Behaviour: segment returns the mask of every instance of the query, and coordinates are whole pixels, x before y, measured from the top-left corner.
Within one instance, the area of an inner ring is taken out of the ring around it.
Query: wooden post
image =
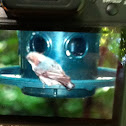
[[[122,99],[121,103],[122,101],[121,106],[121,110],[120,115],[119,126],[126,126],[126,64],[124,70],[125,70],[124,73],[124,83],[122,92],[121,92],[123,96]]]
[[[123,66],[121,62],[118,63],[117,73],[116,78],[115,96],[114,98],[113,113],[113,126],[126,126],[126,61],[124,58],[123,61]],[[123,59],[126,55],[126,30],[124,29],[123,28],[121,35],[122,41],[121,39],[120,46],[120,61],[122,61],[122,57]]]

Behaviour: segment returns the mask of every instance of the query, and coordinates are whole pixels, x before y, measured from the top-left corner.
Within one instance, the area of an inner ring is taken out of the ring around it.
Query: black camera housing
[[[115,26],[117,27],[126,26],[126,17],[124,12],[126,12],[126,1],[124,0],[120,1],[106,0],[10,0],[2,0],[2,6],[7,15],[7,18],[4,18],[4,21],[0,19],[1,26],[0,27],[6,29],[9,25],[9,29],[30,30],[54,31],[87,31],[86,27],[92,27],[97,29],[102,26]],[[14,25],[14,27],[11,26]]]
[[[80,0],[10,0],[2,0],[2,4],[8,16],[12,18],[37,18],[41,19],[49,17],[55,17],[55,19],[58,15],[58,17],[71,16],[78,12],[83,4],[84,1]]]

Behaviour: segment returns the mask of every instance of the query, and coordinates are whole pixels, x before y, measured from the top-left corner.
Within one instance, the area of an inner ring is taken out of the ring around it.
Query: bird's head
[[[37,66],[41,61],[42,63],[43,57],[43,55],[39,53],[35,52],[30,52],[26,57],[26,58],[30,64],[33,64]]]

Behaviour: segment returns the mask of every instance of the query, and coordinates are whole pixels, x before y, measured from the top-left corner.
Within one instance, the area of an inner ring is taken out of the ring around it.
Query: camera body
[[[79,6],[82,6],[84,1],[78,0],[22,0],[24,1],[20,0],[3,0],[2,3],[3,7],[6,8],[5,10],[9,16],[15,18],[13,17],[22,18],[37,18],[42,19],[49,16],[50,17],[58,17],[56,16],[62,17],[67,16],[67,17],[71,15],[71,16],[75,14],[81,7]]]
[[[2,5],[6,12],[9,18],[24,19],[31,19],[39,21],[41,20],[41,22],[47,21],[47,20],[51,22],[57,22],[58,24],[63,23],[67,23],[69,25],[70,23],[71,27],[74,23],[74,25],[78,25],[82,27],[87,25],[94,26],[107,26],[105,25],[110,26],[116,25],[117,26],[124,25],[126,21],[126,17],[124,12],[126,11],[126,1],[124,0],[116,0],[118,1],[112,0],[10,0],[2,0]],[[65,24],[63,24],[64,27]]]

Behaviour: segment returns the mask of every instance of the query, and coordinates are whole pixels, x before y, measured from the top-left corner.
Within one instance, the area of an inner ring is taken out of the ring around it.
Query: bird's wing
[[[54,60],[48,57],[46,57],[47,59],[45,60],[49,62],[48,66],[49,64],[49,69],[50,71],[54,71],[60,73],[62,73],[63,75],[64,72],[61,66]]]
[[[66,83],[70,81],[70,77],[67,76],[60,65],[55,61],[52,59],[48,57],[46,57],[46,59],[42,62],[34,69],[35,73],[39,76],[40,75],[41,76],[45,76],[43,77],[49,78],[55,80],[59,82],[63,82],[64,81]]]
[[[59,85],[62,84],[58,82],[58,81],[47,78],[43,77],[44,76],[39,76],[40,81],[44,84],[49,85],[47,86]]]
[[[53,72],[49,71],[47,71],[41,75],[45,76],[44,77],[52,79],[57,81],[63,84],[64,85],[68,84],[70,81],[70,77],[66,75]]]
[[[42,68],[36,67],[35,69],[34,67],[34,72],[35,72],[37,76],[43,76],[47,78],[54,79],[52,80],[57,80],[58,81],[60,79],[65,79],[69,81],[70,81],[70,77],[67,76],[64,72],[65,71],[58,71],[54,69],[54,66],[53,69],[47,70],[43,70]]]
[[[65,74],[62,68],[57,62],[52,59],[47,57],[48,58],[44,61],[39,63],[41,64],[38,64],[37,69],[40,69],[46,71],[50,71],[61,74]]]
[[[69,88],[68,86],[69,84],[72,85],[72,89],[74,86],[71,82],[70,77],[64,74],[50,71],[43,71],[39,69],[38,71],[36,68],[35,72],[37,76],[38,74],[38,76],[42,82],[45,81],[46,80],[45,84],[46,83],[48,85],[52,85],[61,84],[66,87]],[[48,79],[51,79],[53,81],[49,81],[48,83]],[[44,76],[44,80],[43,79]],[[53,82],[54,81],[56,82]]]
[[[66,74],[64,72],[60,65],[56,62],[54,60],[54,64],[51,65],[51,67],[52,71],[51,69],[52,73],[54,70],[56,74],[56,72],[59,73],[60,73],[64,75]]]
[[[37,67],[35,67],[34,69],[34,73],[35,72],[37,76],[43,75],[43,73],[47,72],[41,68]]]

